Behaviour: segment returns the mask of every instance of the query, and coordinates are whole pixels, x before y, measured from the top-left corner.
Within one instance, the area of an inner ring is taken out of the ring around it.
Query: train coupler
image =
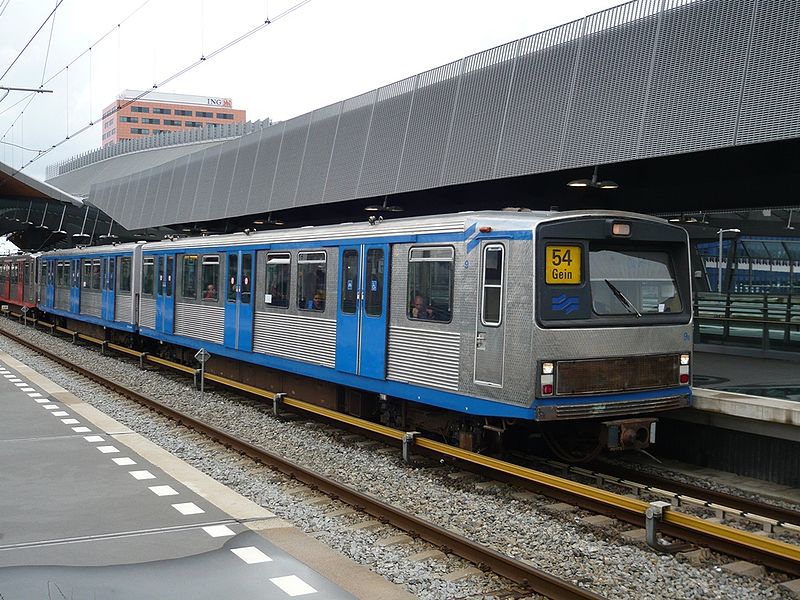
[[[281,407],[284,399],[287,393],[282,392],[278,392],[280,393],[275,393],[272,400],[273,404],[273,415],[276,419],[281,417]]]
[[[660,553],[673,553],[682,552],[692,548],[690,544],[680,542],[676,543],[668,543],[659,538],[657,524],[661,522],[666,512],[671,506],[670,502],[656,501],[651,503],[645,511],[646,525],[646,542],[648,546]]]
[[[603,430],[601,438],[608,450],[612,451],[627,450],[637,450],[646,448],[655,441],[657,418],[630,418],[619,420],[603,422]]]

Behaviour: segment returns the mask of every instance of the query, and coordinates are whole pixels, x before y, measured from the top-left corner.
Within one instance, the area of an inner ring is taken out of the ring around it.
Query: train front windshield
[[[593,311],[599,315],[625,315],[640,316],[644,314],[671,312],[681,312],[683,308],[668,253],[663,251],[641,251],[629,249],[593,248],[590,244],[589,261],[589,270]]]

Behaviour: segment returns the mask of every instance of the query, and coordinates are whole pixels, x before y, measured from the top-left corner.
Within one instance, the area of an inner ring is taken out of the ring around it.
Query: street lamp
[[[722,263],[723,241],[723,234],[728,233],[739,233],[742,231],[737,228],[731,228],[729,229],[721,229],[718,231],[719,239],[718,269],[718,293],[721,293],[722,289]]]

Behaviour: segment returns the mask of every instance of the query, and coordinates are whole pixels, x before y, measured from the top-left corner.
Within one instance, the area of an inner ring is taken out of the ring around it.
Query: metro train
[[[200,347],[214,356],[207,368],[315,402],[402,427],[436,433],[463,447],[482,449],[510,437],[525,439],[543,437],[560,457],[572,460],[595,455],[601,449],[645,448],[654,439],[657,414],[691,403],[692,320],[688,237],[685,230],[655,217],[612,211],[534,212],[489,211],[209,236],[71,249],[4,258],[0,263],[1,301],[30,306],[71,328],[86,327],[104,339],[133,338],[140,347],[189,361]]]

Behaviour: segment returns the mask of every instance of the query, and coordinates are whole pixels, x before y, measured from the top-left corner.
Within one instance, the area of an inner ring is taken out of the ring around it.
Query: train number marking
[[[545,265],[545,280],[547,284],[574,285],[582,283],[581,256],[582,249],[581,246],[566,245],[547,245],[545,252],[546,256]]]

